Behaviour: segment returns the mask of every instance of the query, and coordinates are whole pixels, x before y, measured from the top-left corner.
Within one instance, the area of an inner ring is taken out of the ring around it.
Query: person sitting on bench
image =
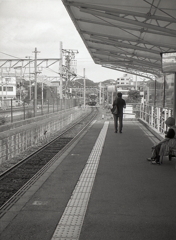
[[[171,117],[170,117],[165,121],[166,125],[170,128],[169,129],[166,133],[165,138],[164,140],[159,142],[159,143],[152,147],[152,153],[151,158],[147,158],[147,160],[152,162],[152,164],[160,163],[160,152],[161,146],[163,146],[164,144],[164,146],[168,144],[169,140],[174,138],[176,136],[175,131],[176,133],[175,123],[175,119]]]

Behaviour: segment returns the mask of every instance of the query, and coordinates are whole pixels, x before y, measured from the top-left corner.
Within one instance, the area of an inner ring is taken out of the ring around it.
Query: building
[[[133,79],[133,75],[129,74],[124,74],[123,77],[119,78],[117,78],[117,92],[122,92],[123,96],[123,98],[127,98],[128,97],[128,93],[130,90],[134,90],[135,88],[134,82]]]
[[[133,82],[133,75],[129,74],[124,74],[123,77],[119,78],[117,78],[117,84],[120,85],[133,85],[132,80]]]
[[[1,76],[0,87],[0,98],[1,100],[8,99],[12,99],[16,98],[16,77],[12,76]]]

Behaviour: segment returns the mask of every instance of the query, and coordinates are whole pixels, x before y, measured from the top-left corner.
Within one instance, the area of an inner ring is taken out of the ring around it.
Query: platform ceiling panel
[[[160,53],[165,52],[171,52],[176,51],[176,7],[175,0],[107,0],[62,0],[68,12],[87,48],[94,62],[108,68],[130,73],[154,79],[156,77],[162,76],[161,56]]]

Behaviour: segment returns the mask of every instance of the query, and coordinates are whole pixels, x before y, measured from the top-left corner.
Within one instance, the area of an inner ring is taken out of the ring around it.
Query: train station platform
[[[176,183],[176,177],[175,160],[169,161],[165,159],[163,165],[153,165],[145,159],[150,156],[151,146],[158,141],[154,135],[145,128],[142,124],[135,120],[128,120],[124,121],[123,133],[114,133],[113,123],[112,119],[106,120],[99,118],[67,151],[41,176],[7,212],[1,219],[1,240],[96,240],[176,240],[176,193],[175,189]]]

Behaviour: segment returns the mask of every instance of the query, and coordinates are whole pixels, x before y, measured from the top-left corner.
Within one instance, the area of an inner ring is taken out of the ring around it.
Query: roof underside
[[[87,48],[92,58],[96,64],[100,64],[104,67],[153,79],[162,76],[161,59],[160,53],[165,52],[171,52],[176,51],[176,7],[175,0],[104,0],[62,0],[68,12]]]

